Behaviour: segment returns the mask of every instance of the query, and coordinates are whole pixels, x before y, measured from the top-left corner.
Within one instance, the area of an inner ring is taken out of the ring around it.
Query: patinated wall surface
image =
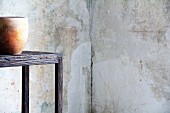
[[[169,8],[170,2],[169,0],[97,0],[93,1],[92,26],[92,35],[93,75],[93,96],[92,100],[93,109],[93,113],[170,113],[170,83],[170,50],[170,29],[169,25],[170,17],[170,12]]]
[[[90,96],[90,82],[91,68],[90,70],[91,62],[91,45],[89,35],[89,14],[87,9],[86,0],[0,0],[0,15],[10,15],[27,16],[29,20],[29,35],[28,42],[26,46],[25,50],[46,51],[53,52],[62,52],[64,55],[64,87],[63,96],[64,100],[63,107],[64,105],[63,112],[66,113],[85,113],[89,112],[90,100],[91,100]],[[30,113],[53,113],[54,105],[54,75],[53,77],[54,66],[50,65],[46,66],[32,66],[30,70],[31,70],[30,84]],[[21,80],[20,82],[21,68],[9,68],[7,69],[0,69],[0,109],[1,113],[7,112],[14,113],[20,113],[20,107]]]
[[[85,0],[13,0],[9,1],[5,0],[0,0],[0,15],[14,15],[29,16],[29,38],[25,50],[37,50],[55,52],[60,52],[64,53],[64,85],[63,98],[64,96],[63,111],[65,113],[90,113],[91,108],[90,104],[91,100],[91,90],[90,86],[91,78],[90,79],[91,71],[91,55],[92,57],[93,70],[92,81],[93,81],[92,88],[92,105],[93,113],[169,113],[170,86],[169,84],[170,80],[169,73],[170,55],[169,50],[170,42],[169,35],[170,37],[169,19],[170,13],[169,8],[170,3],[169,0]],[[54,108],[54,92],[53,88],[54,80],[53,72],[54,70],[52,65],[47,66],[35,66],[31,67],[31,75],[30,79],[31,83],[31,90],[30,94],[31,100],[31,112],[42,113],[52,113],[52,109]],[[10,68],[8,69],[1,69],[0,78],[0,98],[1,102],[0,107],[0,112],[4,112],[8,111],[14,113],[20,113],[20,99],[21,88],[20,82],[21,68]],[[92,55],[91,52],[91,43],[92,41]]]

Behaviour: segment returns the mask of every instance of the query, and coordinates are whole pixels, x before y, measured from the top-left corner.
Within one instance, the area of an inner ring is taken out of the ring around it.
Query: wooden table
[[[55,79],[55,93],[57,88],[58,92],[58,113],[62,113],[62,95],[63,77],[63,71],[62,58],[62,54],[58,53],[52,53],[42,52],[28,51],[24,51],[22,54],[18,55],[0,55],[0,67],[9,67],[22,66],[22,113],[29,113],[29,66],[32,65],[38,65],[51,64],[55,64],[55,78],[58,77],[58,88],[56,87],[57,83]],[[55,95],[55,97],[55,105],[57,100],[56,97]],[[57,112],[55,107],[55,113]]]

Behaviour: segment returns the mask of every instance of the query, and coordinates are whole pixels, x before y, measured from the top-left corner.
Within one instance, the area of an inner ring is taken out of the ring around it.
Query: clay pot
[[[25,46],[27,40],[28,34],[28,18],[24,17],[0,17],[0,52],[1,56],[3,54],[7,54],[12,55],[21,54],[21,53],[23,50]]]

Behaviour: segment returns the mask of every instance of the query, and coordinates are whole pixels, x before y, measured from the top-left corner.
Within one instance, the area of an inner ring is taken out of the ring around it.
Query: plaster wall
[[[169,25],[170,19],[170,9],[169,11],[170,4],[170,0],[94,0],[92,4],[92,11],[91,15],[92,23],[91,27],[92,51],[92,61],[93,65],[92,70],[93,70],[92,75],[92,90],[92,105],[93,113],[169,113],[170,111],[170,68],[170,29]]]

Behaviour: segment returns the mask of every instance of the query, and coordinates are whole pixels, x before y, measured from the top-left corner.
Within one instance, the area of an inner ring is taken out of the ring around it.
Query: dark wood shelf
[[[23,51],[22,54],[18,55],[0,55],[0,67],[6,67],[21,66],[32,65],[36,65],[51,64],[58,63],[59,59],[62,58],[62,54],[58,53],[51,53],[45,52],[29,51]]]

